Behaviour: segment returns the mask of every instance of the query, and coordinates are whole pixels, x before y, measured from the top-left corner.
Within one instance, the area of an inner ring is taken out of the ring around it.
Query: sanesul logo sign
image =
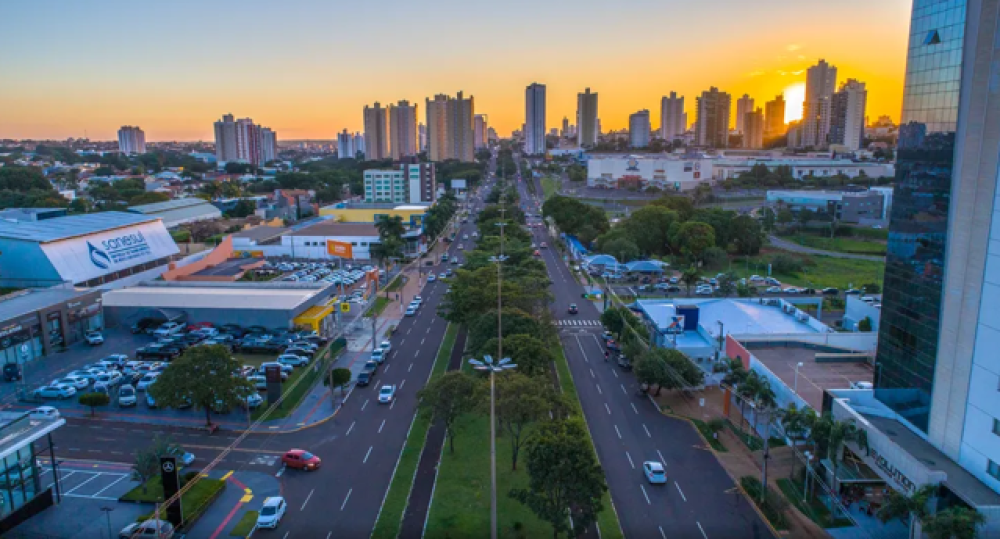
[[[62,280],[77,283],[82,282],[156,260],[166,258],[179,252],[177,246],[161,222],[148,222],[101,233],[93,234],[50,243],[41,244],[41,248]]]
[[[110,238],[100,242],[101,248],[97,247],[87,240],[88,249],[91,262],[100,269],[109,269],[112,265],[147,256],[152,251],[141,231],[135,232]]]

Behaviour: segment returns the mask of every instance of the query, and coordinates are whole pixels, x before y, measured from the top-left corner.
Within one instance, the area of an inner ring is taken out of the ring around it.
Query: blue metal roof
[[[132,206],[128,208],[129,212],[147,214],[195,206],[210,205],[209,201],[199,198],[191,197],[185,198],[175,199],[163,202],[154,203]]]
[[[646,260],[642,261],[634,261],[625,264],[626,271],[633,272],[658,272],[662,273],[668,264],[660,261],[652,260]]]
[[[158,221],[159,217],[122,212],[110,211],[97,213],[70,216],[47,219],[40,221],[16,221],[0,220],[0,239],[11,239],[43,243],[102,232],[108,230],[144,223]]]

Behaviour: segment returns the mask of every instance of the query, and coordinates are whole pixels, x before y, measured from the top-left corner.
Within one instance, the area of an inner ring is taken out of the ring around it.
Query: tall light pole
[[[495,363],[490,355],[485,355],[483,361],[470,358],[469,362],[477,370],[489,372],[490,380],[490,446],[491,468],[491,539],[496,539],[498,526],[497,507],[496,453],[495,394],[495,384],[494,373],[516,368],[516,364],[510,363],[510,358],[503,358]]]
[[[797,385],[799,376],[798,375],[798,369],[803,366],[803,362],[798,362],[795,367],[795,377],[793,387],[793,392],[796,396],[797,394]]]

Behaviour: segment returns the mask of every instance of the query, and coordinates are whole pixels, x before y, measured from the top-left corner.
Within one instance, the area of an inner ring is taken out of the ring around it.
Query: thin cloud
[[[801,49],[802,47],[801,45],[797,44],[790,44],[786,46],[786,50],[790,52],[793,52]]]
[[[796,76],[802,74],[806,71],[804,70],[791,71],[791,72],[779,70],[778,73],[783,76],[790,75]]]
[[[754,71],[747,74],[746,76],[749,77],[757,77],[765,74],[765,71],[763,71],[757,70],[759,71]]]

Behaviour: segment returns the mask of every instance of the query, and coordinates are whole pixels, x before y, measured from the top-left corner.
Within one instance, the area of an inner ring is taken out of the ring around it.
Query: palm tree
[[[925,534],[932,539],[973,539],[978,536],[978,528],[985,523],[985,516],[976,510],[961,506],[954,506],[932,514],[930,509],[938,494],[938,485],[927,484],[908,495],[891,490],[884,504],[876,516],[884,523],[894,519],[908,524],[910,537],[914,538]]]
[[[692,265],[682,273],[681,280],[686,286],[688,296],[690,296],[692,287],[699,281],[701,277],[696,267]]]
[[[810,429],[817,419],[817,415],[812,408],[807,406],[800,409],[792,402],[782,416],[781,421],[786,436],[793,440],[800,440],[805,439],[805,433]]]
[[[838,492],[837,470],[840,458],[840,449],[843,444],[850,441],[857,443],[863,449],[867,448],[867,432],[860,428],[852,421],[842,421],[834,419],[832,415],[828,413],[815,421],[810,432],[810,437],[816,445],[816,454],[821,455],[825,454],[831,464],[833,476],[831,487],[831,494]]]
[[[978,535],[978,528],[985,524],[986,518],[983,514],[974,509],[960,506],[954,506],[938,512],[924,520],[922,528],[930,539],[975,539]]]
[[[876,515],[883,524],[896,519],[909,525],[911,539],[914,533],[914,525],[916,521],[922,521],[929,515],[929,502],[936,497],[937,486],[928,484],[921,487],[910,495],[906,495],[891,489],[884,505],[879,510]]]
[[[728,359],[728,361],[719,365],[719,370],[726,373],[721,383],[728,386],[735,391],[744,383],[747,377],[747,373],[740,359]],[[743,412],[743,402],[741,398],[740,404],[741,406],[741,416]]]

